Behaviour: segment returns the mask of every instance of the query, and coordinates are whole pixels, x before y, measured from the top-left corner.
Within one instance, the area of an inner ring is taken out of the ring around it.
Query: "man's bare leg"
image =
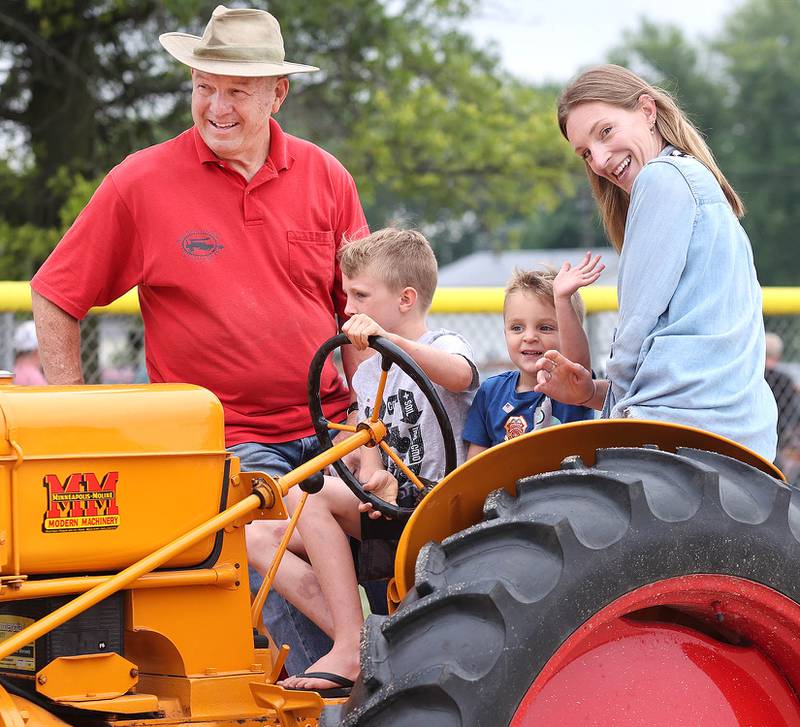
[[[363,615],[356,576],[348,536],[360,538],[360,515],[358,509],[359,501],[340,479],[326,477],[323,489],[308,499],[298,525],[304,545],[325,598],[331,607],[330,611],[333,624],[333,649],[308,668],[308,672],[319,671],[333,673],[353,680],[359,674],[359,646]],[[301,674],[282,681],[283,686],[295,688],[322,689],[339,686],[325,680],[304,678]]]

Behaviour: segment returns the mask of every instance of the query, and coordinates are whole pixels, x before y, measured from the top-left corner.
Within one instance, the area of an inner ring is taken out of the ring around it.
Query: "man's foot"
[[[309,666],[305,673],[292,676],[282,681],[280,685],[286,688],[317,691],[343,688],[342,680],[350,682],[350,687],[360,671],[358,644],[354,644],[350,649],[335,645],[333,649],[313,664]],[[328,677],[335,676],[337,681]]]

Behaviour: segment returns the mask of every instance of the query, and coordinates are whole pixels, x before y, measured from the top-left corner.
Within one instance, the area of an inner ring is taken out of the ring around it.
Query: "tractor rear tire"
[[[496,727],[508,725],[537,675],[570,635],[596,613],[635,588],[689,574],[721,574],[756,581],[800,603],[800,491],[738,460],[701,450],[679,449],[675,454],[647,447],[598,450],[596,466],[587,468],[579,458],[564,459],[561,470],[519,480],[515,498],[503,490],[492,491],[485,503],[483,521],[438,543],[428,543],[417,557],[415,586],[392,617],[369,617],[362,640],[362,673],[347,704],[325,711],[321,725],[352,727]]]

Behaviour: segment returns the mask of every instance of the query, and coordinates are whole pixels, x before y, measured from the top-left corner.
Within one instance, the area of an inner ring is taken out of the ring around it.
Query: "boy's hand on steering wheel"
[[[395,477],[386,470],[381,469],[375,471],[363,485],[363,489],[368,492],[371,492],[386,502],[393,505],[397,503],[398,487],[398,483]],[[358,511],[367,513],[369,518],[376,519],[383,517],[381,513],[375,510],[370,503],[360,503]]]
[[[387,337],[387,332],[373,319],[364,313],[360,313],[352,316],[342,327],[342,331],[349,339],[352,344],[359,350],[365,350],[369,345],[369,336],[380,336]]]

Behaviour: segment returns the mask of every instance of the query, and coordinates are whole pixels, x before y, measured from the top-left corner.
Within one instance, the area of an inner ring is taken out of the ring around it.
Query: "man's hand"
[[[367,348],[369,344],[368,337],[375,335],[387,337],[387,333],[380,325],[366,314],[359,313],[352,316],[342,327],[342,332],[347,335],[353,345],[359,350],[363,350]]]
[[[535,365],[537,383],[533,391],[541,392],[554,399],[565,404],[582,405],[588,405],[596,391],[596,386],[593,382],[591,373],[584,367],[571,361],[557,351],[548,349]]]
[[[590,285],[597,280],[606,266],[600,262],[601,256],[599,255],[592,257],[591,252],[587,252],[579,265],[573,268],[569,262],[565,262],[556,276],[553,282],[554,298],[559,299],[568,299],[580,288]]]
[[[390,504],[396,504],[398,492],[398,483],[395,477],[385,470],[381,469],[374,472],[367,482],[363,485],[363,489],[368,492],[372,492],[381,499]],[[382,517],[382,514],[374,509],[371,503],[361,503],[358,511],[367,513],[369,518],[376,519]]]

